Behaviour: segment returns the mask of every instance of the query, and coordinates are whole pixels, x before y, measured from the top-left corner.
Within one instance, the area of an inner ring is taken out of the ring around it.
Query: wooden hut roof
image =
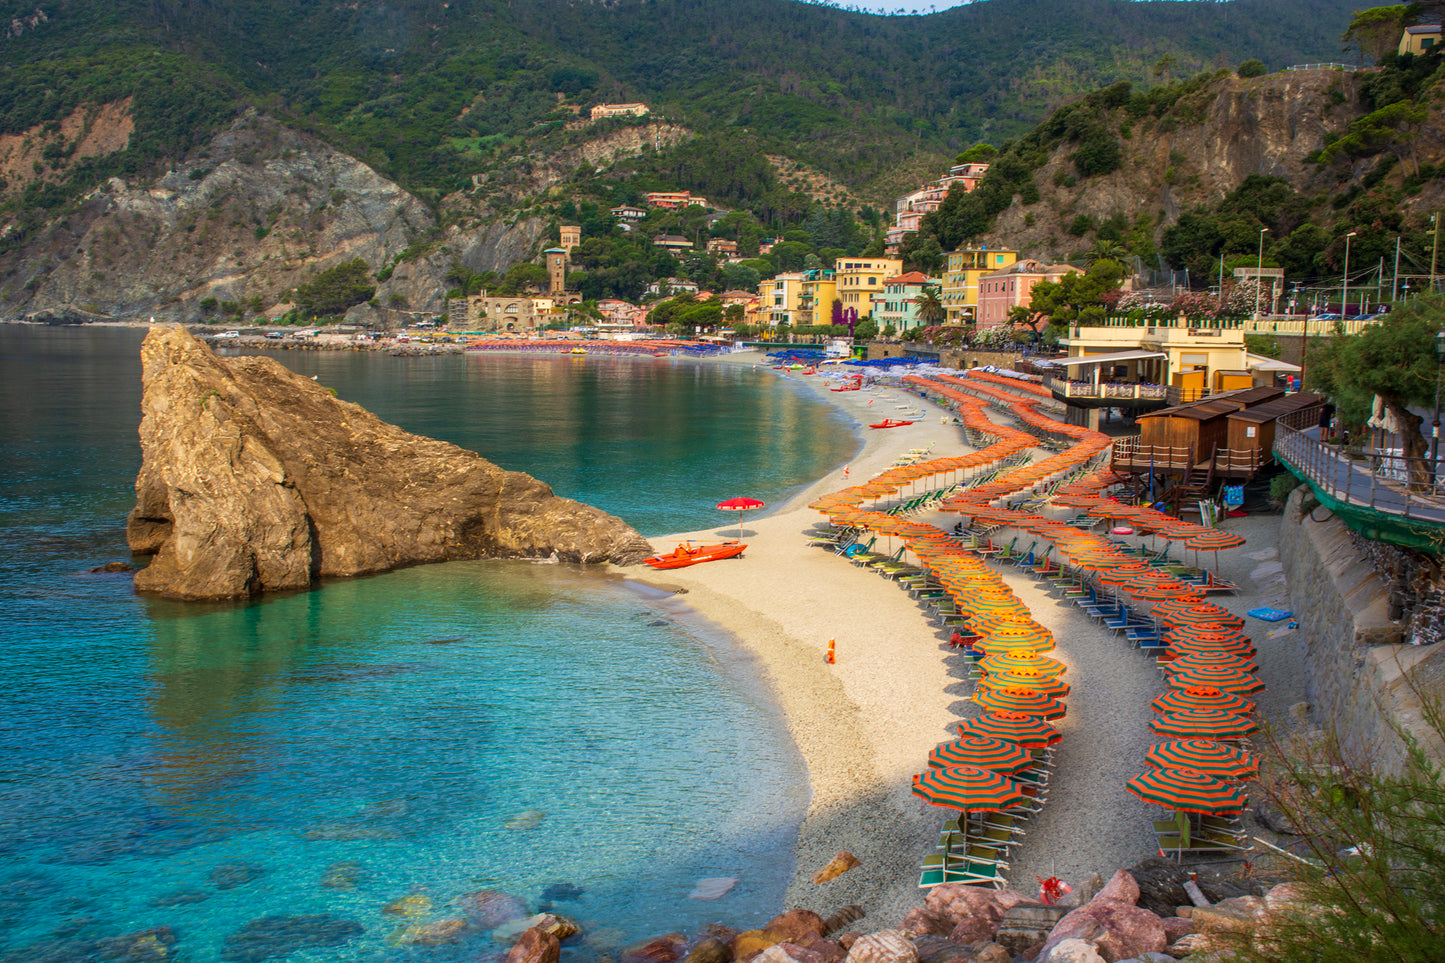
[[[1262,423],[1274,420],[1284,415],[1303,409],[1320,405],[1326,400],[1320,395],[1305,393],[1295,393],[1278,398],[1266,403],[1231,413],[1229,419],[1253,423]]]

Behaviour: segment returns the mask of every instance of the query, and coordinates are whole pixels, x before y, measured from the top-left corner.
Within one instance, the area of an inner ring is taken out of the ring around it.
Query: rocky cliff
[[[306,588],[322,577],[363,575],[419,563],[482,557],[519,558],[556,556],[565,561],[631,564],[652,553],[651,546],[622,521],[599,510],[554,495],[549,486],[525,474],[503,470],[475,454],[443,442],[408,434],[268,358],[219,358],[182,328],[155,326],[143,342],[143,417],[140,430],[143,464],[136,483],[137,502],[128,519],[127,534],[132,551],[155,556],[135,577],[136,588],[186,600],[243,597],[275,590]]]

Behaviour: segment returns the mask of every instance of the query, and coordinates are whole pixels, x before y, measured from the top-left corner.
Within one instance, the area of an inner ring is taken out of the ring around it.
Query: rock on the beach
[[[878,932],[861,936],[852,944],[847,957],[848,963],[917,963],[918,957],[916,946],[899,930],[883,930]]]
[[[1164,952],[1169,956],[1179,959],[1207,949],[1210,944],[1206,935],[1199,933],[1194,933],[1185,936],[1166,947]]]
[[[764,932],[776,942],[800,942],[806,937],[822,937],[827,929],[825,921],[816,913],[806,909],[797,908],[788,910],[774,918],[765,925]]]
[[[950,938],[960,942],[993,939],[1000,921],[1007,910],[1021,903],[1035,902],[1030,896],[1010,890],[998,890],[955,883],[948,883],[931,888],[925,898],[925,910],[950,924]]]
[[[1104,887],[1096,894],[1095,898],[1119,900],[1132,906],[1137,904],[1141,893],[1139,885],[1132,875],[1120,868]]]
[[[690,899],[709,901],[718,899],[730,892],[737,883],[737,877],[700,878],[689,895]]]
[[[1190,877],[1191,870],[1159,856],[1151,856],[1127,870],[1140,886],[1138,905],[1162,917],[1175,915],[1175,907],[1190,905],[1190,899],[1183,887],[1183,882]],[[1243,895],[1256,895],[1260,892],[1258,885],[1224,873],[1212,867],[1201,866],[1194,870],[1200,888],[1210,900],[1215,902],[1231,897]]]
[[[925,936],[933,936],[946,937],[956,924],[923,907],[913,907],[905,915],[900,925],[900,930],[916,939]]]
[[[978,946],[970,963],[1011,963],[1012,957],[1006,949],[998,943],[990,941]]]
[[[961,943],[941,936],[931,935],[915,936],[913,942],[918,955],[918,963],[972,963],[976,944]]]
[[[456,902],[480,929],[490,929],[529,916],[526,906],[518,897],[492,890],[481,890],[459,896]]]
[[[665,934],[625,948],[621,954],[622,963],[673,963],[683,958],[687,943],[686,937],[682,933],[674,932]]]
[[[1197,929],[1203,932],[1241,930],[1253,928],[1264,917],[1266,906],[1265,900],[1259,897],[1245,896],[1226,899],[1207,907],[1195,907],[1191,918]]]
[[[1188,934],[1195,932],[1197,928],[1192,918],[1174,916],[1161,918],[1161,924],[1164,929],[1167,942],[1171,944]]]
[[[731,941],[732,952],[735,960],[746,961],[754,957],[777,942],[762,930],[754,929],[738,933]]]
[[[1082,939],[1070,938],[1045,949],[1038,957],[1038,963],[1107,963],[1106,959],[1092,943]]]
[[[819,885],[828,882],[860,864],[856,856],[849,851],[839,851],[834,858],[813,877],[814,884]]]
[[[764,950],[754,958],[754,963],[824,963],[824,959],[819,953],[796,944],[786,942],[775,945]]]
[[[556,496],[548,485],[519,472],[509,472],[455,445],[407,433],[266,357],[220,358],[181,327],[153,326],[142,346],[143,390],[140,434],[143,462],[136,480],[136,504],[126,523],[130,550],[155,557],[133,577],[137,589],[185,599],[243,598],[268,591],[307,588],[320,578],[383,572],[405,565],[470,558],[557,557],[563,561],[633,563],[653,552],[633,528],[605,512]]]
[[[1045,944],[1045,953],[1065,940],[1082,939],[1098,944],[1101,953],[1111,960],[1120,960],[1146,952],[1161,952],[1168,943],[1160,917],[1146,910],[1121,901],[1099,896],[1085,906],[1070,912],[1054,928]]]
[[[553,935],[539,928],[532,928],[523,932],[506,957],[506,963],[558,963],[560,956],[560,941]]]

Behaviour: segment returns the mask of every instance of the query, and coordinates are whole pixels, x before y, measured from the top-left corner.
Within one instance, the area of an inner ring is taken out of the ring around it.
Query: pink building
[[[1004,325],[1012,308],[1030,303],[1032,288],[1041,281],[1059,282],[1067,273],[1078,273],[1078,268],[1065,264],[1046,265],[1036,260],[1023,259],[1005,268],[982,276],[979,281],[976,324],[979,331]]]
[[[888,254],[897,254],[906,234],[918,231],[923,215],[938,209],[946,198],[951,187],[955,184],[961,184],[964,191],[972,191],[988,169],[989,164],[963,164],[952,167],[947,175],[897,199],[895,205],[895,225],[885,233],[885,249]]]

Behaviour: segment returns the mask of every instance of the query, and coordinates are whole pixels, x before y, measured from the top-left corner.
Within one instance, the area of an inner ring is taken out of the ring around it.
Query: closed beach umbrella
[[[1211,775],[1193,769],[1150,769],[1126,780],[1126,788],[1141,799],[1173,810],[1210,815],[1238,814],[1244,807],[1248,798],[1240,787]]]
[[[1209,709],[1245,715],[1253,714],[1255,704],[1237,695],[1212,687],[1195,686],[1182,689],[1172,689],[1152,701],[1151,706],[1156,712],[1165,713],[1190,709]]]
[[[914,776],[912,792],[933,805],[965,811],[997,811],[1025,803],[1026,798],[1014,781],[993,771],[971,766],[940,767]]]
[[[1182,710],[1160,715],[1150,722],[1151,730],[1161,735],[1195,738],[1234,739],[1243,738],[1258,729],[1258,725],[1252,718],[1234,713],[1216,710],[1200,709],[1196,710]]]
[[[1048,720],[1060,718],[1066,714],[1064,703],[1037,690],[1022,688],[1000,688],[980,687],[971,698],[974,702],[989,711],[1004,711],[1024,714]]]
[[[1192,738],[1165,741],[1149,748],[1143,757],[1146,764],[1159,768],[1182,768],[1191,769],[1221,778],[1235,780],[1249,778],[1257,774],[1259,766],[1251,754],[1234,746],[1211,739]]]
[[[928,765],[932,767],[972,766],[1004,773],[1014,773],[1034,765],[1033,754],[1016,743],[996,738],[969,735],[941,744],[931,751],[928,757]]]
[[[747,510],[758,509],[765,507],[765,503],[759,500],[745,497],[738,497],[718,503],[716,507],[718,510],[738,512],[739,526],[738,539],[742,537],[742,512]]]
[[[1249,694],[1263,689],[1266,685],[1252,673],[1228,667],[1217,668],[1192,668],[1166,674],[1166,684],[1171,688],[1182,689],[1192,687],[1211,687],[1238,694]]]
[[[1013,741],[1026,748],[1043,748],[1057,743],[1063,736],[1053,726],[1041,719],[1021,713],[1005,712],[992,712],[959,724],[959,735],[982,735]]]

